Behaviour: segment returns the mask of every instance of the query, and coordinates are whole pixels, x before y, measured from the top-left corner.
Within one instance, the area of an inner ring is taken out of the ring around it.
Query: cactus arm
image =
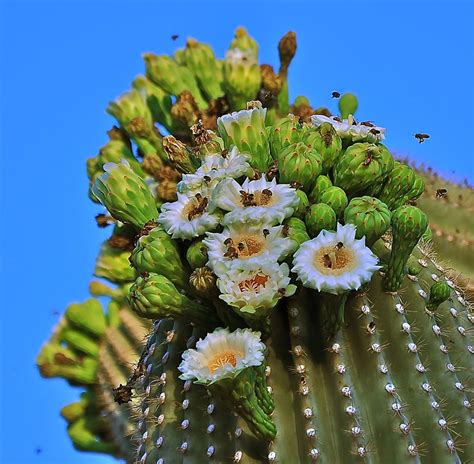
[[[115,450],[115,445],[112,443],[100,441],[91,428],[95,428],[94,426],[97,419],[91,419],[81,418],[68,426],[68,434],[75,448],[79,450],[92,451],[102,453],[113,454]]]

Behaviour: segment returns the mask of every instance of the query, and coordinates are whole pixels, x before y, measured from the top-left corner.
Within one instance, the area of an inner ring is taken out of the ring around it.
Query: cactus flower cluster
[[[111,289],[96,281],[90,291],[111,298],[112,311],[90,309],[90,320],[70,309],[38,360],[43,375],[59,375],[89,387],[81,402],[81,420],[108,411],[101,425],[113,431],[111,441],[95,426],[81,426],[90,438],[81,449],[100,450],[143,464],[198,463],[466,463],[474,460],[472,377],[474,348],[472,308],[453,274],[432,253],[428,215],[415,204],[424,191],[423,175],[395,157],[383,143],[386,130],[370,121],[356,121],[357,98],[348,92],[340,98],[338,116],[321,107],[315,111],[303,96],[288,105],[288,67],[296,51],[295,33],[285,35],[279,45],[280,69],[258,64],[258,44],[239,27],[223,61],[216,59],[211,48],[192,39],[172,57],[145,54],[146,74],[134,80],[133,89],[108,107],[121,126],[109,132],[110,141],[88,164],[91,198],[107,209],[97,219],[101,228],[113,224],[113,231],[97,259],[96,274],[118,285]],[[138,320],[151,329],[147,339],[138,342]],[[122,348],[135,355],[134,370],[120,362],[130,362]],[[162,137],[160,127],[172,134]]]

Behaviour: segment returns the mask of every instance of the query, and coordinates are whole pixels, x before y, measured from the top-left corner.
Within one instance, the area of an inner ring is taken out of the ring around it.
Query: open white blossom
[[[276,179],[268,182],[263,175],[259,180],[250,180],[247,178],[241,186],[233,179],[224,179],[213,191],[210,208],[211,212],[216,206],[228,212],[224,217],[223,224],[226,225],[238,222],[277,224],[282,223],[284,219],[292,215],[300,202],[295,189],[286,184],[277,184]]]
[[[185,194],[177,193],[178,198],[177,201],[163,204],[160,211],[162,211],[158,217],[158,222],[173,239],[190,239],[201,235],[208,231],[213,230],[218,226],[222,218],[220,211],[209,212],[208,207],[210,193],[206,190],[203,190],[197,193],[189,192]]]
[[[217,280],[217,285],[221,293],[219,297],[229,305],[238,308],[241,312],[251,313],[268,314],[268,310],[274,307],[282,297],[293,295],[296,290],[296,285],[290,284],[289,271],[289,266],[285,263],[280,265],[274,262],[265,262],[259,263],[255,262],[253,264],[236,268],[227,272]]]
[[[385,138],[385,128],[376,126],[369,122],[356,124],[352,116],[347,119],[341,120],[336,117],[329,117],[322,115],[313,115],[310,120],[314,126],[318,127],[324,123],[330,123],[341,137],[348,138],[355,142],[360,141],[375,142],[379,142]]]
[[[265,131],[265,121],[267,109],[262,107],[260,103],[249,102],[247,105],[251,108],[223,115],[217,118],[217,125],[220,136],[225,140],[240,140],[242,132],[248,127],[251,127],[254,132],[258,132]]]
[[[294,241],[284,235],[284,231],[283,226],[276,226],[254,225],[243,223],[235,223],[226,228],[220,233],[207,232],[207,237],[203,240],[203,244],[207,247],[209,260],[207,264],[215,273],[219,277],[229,270],[238,267],[245,267],[256,262],[261,263],[267,261],[275,262],[286,257],[294,248]]]
[[[250,174],[251,168],[248,162],[248,156],[240,153],[235,146],[229,151],[225,151],[218,154],[206,155],[201,165],[194,174],[182,174],[182,180],[178,183],[177,188],[179,192],[193,191],[204,187],[211,189],[215,187],[219,181],[225,178],[239,178]]]
[[[254,332],[249,329],[238,329],[231,334],[227,328],[219,328],[196,343],[196,349],[187,349],[182,355],[182,361],[178,368],[181,373],[180,378],[184,380],[193,380],[197,383],[208,385],[225,378],[234,378],[243,370],[252,366],[260,366],[264,360],[265,345],[260,340],[260,332]]]
[[[316,238],[303,243],[294,255],[292,272],[296,273],[303,286],[334,294],[340,294],[350,290],[358,290],[363,283],[369,282],[375,270],[381,269],[378,265],[378,259],[365,244],[365,238],[355,239],[356,227],[352,224],[342,225],[338,223],[336,232],[323,230]]]

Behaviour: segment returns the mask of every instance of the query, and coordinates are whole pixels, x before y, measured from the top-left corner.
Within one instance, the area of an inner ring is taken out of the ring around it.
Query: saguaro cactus
[[[287,115],[287,69],[297,47],[294,33],[288,33],[280,43],[280,73],[257,65],[257,43],[240,27],[223,63],[215,58],[211,48],[192,39],[174,58],[146,55],[147,77],[135,82],[136,93],[110,105],[122,128],[110,131],[108,147],[89,163],[90,195],[108,210],[97,218],[99,226],[115,225],[97,260],[96,274],[119,285],[115,290],[95,281],[90,291],[111,297],[111,307],[105,315],[94,299],[68,310],[37,361],[44,376],[58,375],[88,388],[79,401],[62,410],[77,448],[108,452],[131,462],[160,464],[243,463],[457,463],[474,461],[472,377],[474,348],[472,311],[456,274],[436,257],[429,239],[430,215],[415,205],[425,186],[424,176],[394,157],[382,142],[385,130],[369,122],[355,122],[356,97],[347,93],[341,100],[339,118],[322,109],[313,112],[306,99],[299,97]],[[163,140],[149,117],[175,134]],[[138,148],[138,159],[131,151],[130,138]],[[152,327],[145,342],[144,326]],[[271,87],[277,95],[265,97]],[[127,154],[117,160],[116,151]]]

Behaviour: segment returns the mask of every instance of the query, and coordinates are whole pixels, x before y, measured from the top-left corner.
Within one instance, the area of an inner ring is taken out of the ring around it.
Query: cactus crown
[[[92,299],[89,320],[80,310],[68,309],[66,321],[43,350],[39,360],[43,375],[59,375],[81,385],[100,385],[93,399],[83,397],[77,414],[63,412],[69,422],[81,424],[73,438],[80,448],[114,453],[142,463],[211,462],[352,462],[358,459],[374,462],[460,462],[461,456],[474,457],[468,381],[474,349],[468,340],[473,317],[463,295],[432,256],[425,241],[429,218],[414,204],[423,191],[423,178],[411,167],[396,160],[382,142],[386,129],[353,117],[359,103],[353,94],[342,95],[339,116],[313,110],[301,96],[290,109],[287,91],[287,70],[296,50],[295,33],[288,33],[279,43],[280,71],[257,63],[258,46],[245,30],[239,27],[224,60],[216,60],[211,48],[192,39],[173,58],[146,54],[146,76],[135,79],[133,89],[108,107],[121,126],[111,131],[109,144],[88,165],[91,198],[102,203],[108,211],[97,222],[103,226],[115,222],[113,234],[99,254],[95,273],[119,285],[115,290],[96,283],[90,288],[95,294],[111,296],[112,308],[106,316]],[[88,423],[91,408],[105,408],[110,413],[113,432],[106,437],[99,426]],[[136,316],[155,321],[141,357]],[[114,357],[126,362],[122,345],[137,356],[135,371],[113,364]],[[139,445],[135,457],[129,442],[119,436],[131,428],[132,411],[137,417],[133,435]],[[155,123],[174,134],[163,138]],[[110,383],[117,403],[134,403],[120,406],[110,401]],[[138,148],[136,159],[130,141]]]

